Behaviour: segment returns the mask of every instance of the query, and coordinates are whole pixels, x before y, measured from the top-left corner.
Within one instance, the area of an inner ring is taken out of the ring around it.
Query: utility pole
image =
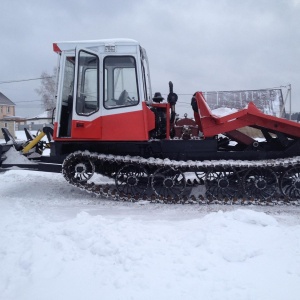
[[[292,102],[291,95],[291,84],[287,85],[289,86],[289,96],[290,110],[290,118],[289,118],[291,121],[292,109],[292,104],[291,100]]]

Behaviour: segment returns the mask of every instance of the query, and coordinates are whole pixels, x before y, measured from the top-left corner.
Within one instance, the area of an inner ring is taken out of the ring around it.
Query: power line
[[[15,101],[16,104],[23,103],[37,102],[41,102],[43,100],[28,100],[26,101],[16,101],[18,102]]]
[[[53,78],[55,76],[48,76],[46,77],[30,78],[30,79],[14,80],[4,81],[0,81],[0,84],[5,84],[9,83],[22,82],[31,81],[45,79],[49,78]]]

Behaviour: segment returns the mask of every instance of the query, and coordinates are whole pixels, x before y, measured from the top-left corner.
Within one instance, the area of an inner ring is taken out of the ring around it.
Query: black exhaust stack
[[[169,94],[167,98],[167,100],[171,107],[171,112],[170,123],[174,123],[176,114],[175,110],[175,106],[177,102],[178,98],[178,96],[177,94],[173,92],[173,84],[170,80],[169,85]]]

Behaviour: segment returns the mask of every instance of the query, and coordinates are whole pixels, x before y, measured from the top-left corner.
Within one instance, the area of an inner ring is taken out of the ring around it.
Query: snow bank
[[[239,209],[235,211],[230,213],[229,216],[230,216],[235,220],[251,224],[255,224],[263,226],[276,226],[277,222],[273,217],[261,212],[255,212],[251,210],[241,209]]]
[[[13,170],[0,175],[0,300],[66,300],[96,299],[147,300],[184,299],[277,300],[298,300],[300,292],[300,207],[259,207],[176,205],[144,204],[116,202],[94,197],[67,184],[60,174]]]
[[[29,160],[19,152],[13,147],[11,147],[5,154],[6,158],[7,157],[3,164],[32,164],[35,163]]]
[[[224,116],[237,112],[238,110],[234,108],[221,107],[213,110],[212,109],[212,113],[217,116],[221,117]]]
[[[44,300],[61,299],[178,299],[256,299],[280,299],[299,300],[300,259],[299,254],[300,225],[287,226],[278,222],[273,216],[247,209],[239,209],[226,212],[220,211],[183,219],[182,215],[187,213],[184,206],[177,206],[176,210],[166,208],[163,214],[156,212],[152,205],[122,204],[107,205],[105,210],[99,205],[79,205],[73,190],[70,199],[75,196],[74,204],[78,213],[68,214],[72,207],[54,206],[57,199],[66,204],[66,195],[61,195],[61,187],[58,183],[58,191],[51,188],[54,203],[45,197],[43,202],[29,200],[26,192],[18,198],[0,198],[0,291],[1,299],[40,299]],[[52,219],[51,213],[61,214],[64,209],[67,217],[63,220]],[[17,171],[13,171],[13,177],[18,181]],[[194,211],[199,207],[193,206],[190,211]],[[140,215],[136,215],[137,208]]]

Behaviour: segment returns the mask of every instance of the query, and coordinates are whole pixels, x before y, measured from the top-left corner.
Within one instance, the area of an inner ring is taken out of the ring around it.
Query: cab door
[[[138,56],[133,54],[126,54],[122,55],[108,55],[103,58],[104,78],[104,93],[102,117],[102,140],[109,141],[141,141],[149,139],[148,116],[149,112],[151,113],[142,100],[141,93],[142,88],[141,83],[141,70]]]
[[[87,49],[80,48],[76,50],[76,55],[74,89],[74,94],[72,115],[71,136],[72,139],[79,139],[81,140],[92,139],[101,140],[101,129],[100,106],[100,59],[97,53]]]

